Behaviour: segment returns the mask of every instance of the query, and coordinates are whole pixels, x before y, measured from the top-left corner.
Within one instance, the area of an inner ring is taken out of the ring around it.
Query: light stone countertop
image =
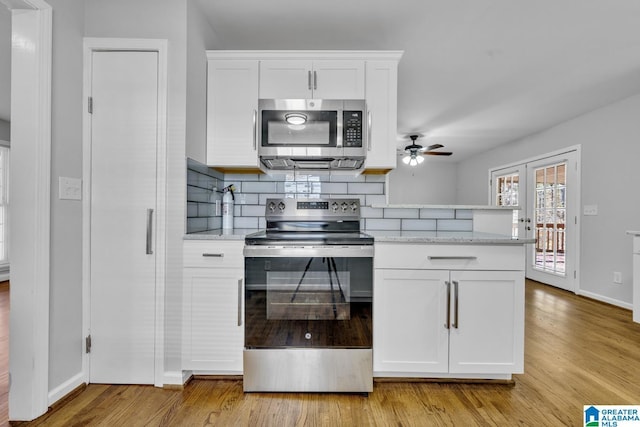
[[[518,210],[522,209],[518,206],[504,206],[482,205],[439,205],[417,204],[404,204],[382,205],[377,205],[375,204],[370,207],[374,208],[397,209],[437,209],[482,210]]]
[[[229,230],[217,229],[202,232],[190,233],[184,235],[184,240],[244,240],[246,235],[256,232],[260,231],[260,229],[235,229]]]
[[[536,239],[514,239],[509,235],[475,232],[451,231],[406,231],[384,230],[365,230],[364,232],[374,237],[374,242],[422,243],[443,244],[504,244],[517,245],[534,243]],[[185,240],[244,240],[245,236],[252,233],[260,231],[259,229],[240,229],[226,230],[218,229],[202,232],[192,233],[183,235]]]
[[[531,238],[521,239],[515,239],[510,235],[497,234],[480,232],[452,231],[405,231],[383,230],[365,230],[366,233],[374,237],[375,242],[419,243],[444,244],[502,244],[517,245],[535,243],[535,239]]]

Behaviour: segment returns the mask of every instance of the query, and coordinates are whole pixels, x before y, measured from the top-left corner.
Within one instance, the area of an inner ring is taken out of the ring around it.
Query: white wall
[[[49,391],[53,390],[82,372],[82,205],[80,201],[58,200],[58,176],[82,178],[82,40],[84,28],[84,0],[47,0],[53,10],[52,104],[51,175],[50,314],[49,367]]]
[[[152,38],[168,40],[167,169],[167,237],[165,297],[165,315],[168,322],[165,326],[165,372],[176,373],[181,370],[181,336],[182,248],[184,229],[184,218],[186,183],[185,148],[187,71],[187,0],[85,0],[86,37]]]
[[[457,163],[443,162],[427,156],[425,162],[414,167],[406,165],[399,159],[397,168],[388,174],[388,204],[452,204],[456,203],[457,181]]]
[[[557,150],[568,146],[582,144],[582,205],[598,205],[599,216],[581,216],[581,248],[580,291],[597,298],[630,304],[632,300],[632,279],[631,238],[625,235],[625,231],[640,228],[640,200],[637,187],[640,182],[640,168],[637,163],[640,158],[640,95],[636,95],[566,122],[541,133],[487,152],[459,164],[458,171],[459,190],[457,202],[463,204],[476,204],[487,203],[488,185],[487,173],[488,169]],[[612,284],[613,271],[622,272],[623,285]],[[577,211],[582,212],[582,206]]]

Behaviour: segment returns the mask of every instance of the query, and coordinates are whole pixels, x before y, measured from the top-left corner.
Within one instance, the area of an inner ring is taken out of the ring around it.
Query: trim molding
[[[585,290],[579,289],[576,293],[577,295],[592,299],[601,302],[613,305],[624,309],[633,310],[633,306],[632,303],[628,303],[620,300],[615,299]]]
[[[84,381],[84,375],[82,371],[78,373],[48,393],[48,401],[49,407],[64,398],[70,395],[79,387],[87,384]]]
[[[52,51],[52,9],[45,1],[39,0],[22,1],[28,8],[12,9],[12,93],[12,139],[15,145],[12,149],[11,172],[12,203],[10,210],[13,219],[11,228],[12,254],[12,279],[15,285],[11,287],[12,305],[10,331],[10,370],[13,382],[9,395],[9,412],[11,420],[32,420],[45,413],[48,406],[50,246],[51,99]]]
[[[207,59],[250,59],[255,60],[262,59],[275,60],[280,59],[284,60],[295,59],[321,60],[328,59],[361,60],[390,60],[399,61],[405,51],[364,51],[342,50],[247,50],[206,50]]]

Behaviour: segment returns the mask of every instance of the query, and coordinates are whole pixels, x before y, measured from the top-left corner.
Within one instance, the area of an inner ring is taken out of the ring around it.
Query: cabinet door
[[[452,293],[451,305],[452,327],[450,331],[450,348],[449,371],[453,373],[477,373],[494,374],[523,372],[524,326],[524,276],[522,271],[451,271]]]
[[[244,329],[243,322],[243,269],[186,268],[184,275],[184,328],[183,369],[235,374],[243,373],[243,362]]]
[[[368,61],[366,67],[366,98],[368,114],[368,120],[370,132],[368,136],[368,149],[365,169],[394,169],[397,165],[396,141],[397,135],[397,61]]]
[[[324,60],[313,62],[313,97],[319,99],[365,99],[365,68],[364,61],[360,60]]]
[[[260,75],[259,98],[266,99],[274,98],[287,99],[303,99],[312,98],[312,87],[313,83],[312,64],[311,60],[262,60],[260,63]]]
[[[207,116],[207,165],[217,167],[258,167],[258,162],[256,140],[256,128],[258,93],[258,60],[208,60]]]
[[[446,327],[448,313],[446,309],[448,271],[375,269],[373,318],[374,328],[373,347],[374,373],[383,376],[417,376],[421,373],[446,373],[448,369],[448,339],[449,331]]]
[[[262,60],[260,64],[260,98],[289,98],[346,99],[365,99],[365,72],[363,60],[320,60],[316,61],[304,60]]]

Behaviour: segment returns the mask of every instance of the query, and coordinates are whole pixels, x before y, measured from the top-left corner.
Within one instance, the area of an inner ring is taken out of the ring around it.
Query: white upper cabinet
[[[367,157],[365,165],[365,169],[373,169],[390,170],[396,168],[397,164],[396,144],[397,132],[397,60],[385,60],[383,61],[367,61],[366,68],[366,98],[368,114],[367,120],[369,128]]]
[[[208,65],[206,165],[223,170],[259,169],[256,126],[258,99],[366,99],[368,112],[367,124],[370,132],[365,169],[373,171],[388,171],[396,167],[397,99],[397,65],[403,52],[397,51],[207,51]]]
[[[312,98],[319,99],[365,99],[365,60],[300,60],[296,59],[284,60],[273,60],[261,60],[260,65],[259,98],[302,99]]]
[[[207,113],[207,152],[206,157],[208,166],[235,168],[258,168],[258,163],[256,132],[256,125],[258,102],[258,60],[249,60],[208,59]]]

